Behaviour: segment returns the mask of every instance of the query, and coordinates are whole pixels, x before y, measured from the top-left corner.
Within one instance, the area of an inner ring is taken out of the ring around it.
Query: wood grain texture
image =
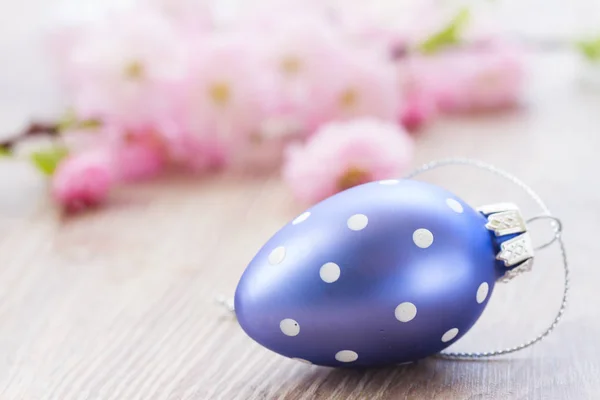
[[[237,324],[213,299],[220,294],[232,294],[244,267],[265,240],[300,211],[278,178],[213,177],[204,179],[176,178],[125,188],[115,194],[110,207],[74,218],[61,217],[46,198],[44,185],[26,165],[4,162],[0,166],[0,399],[10,399],[386,399],[597,399],[600,392],[600,321],[598,317],[600,270],[597,259],[600,196],[598,150],[600,146],[600,96],[580,88],[573,80],[575,64],[569,56],[546,56],[535,60],[528,105],[526,111],[494,116],[441,121],[417,139],[417,163],[440,157],[463,156],[482,159],[511,170],[537,189],[564,224],[566,241],[573,270],[572,295],[568,313],[554,335],[530,349],[498,360],[471,362],[428,359],[413,365],[365,371],[327,369],[298,363],[265,350],[246,337]],[[540,254],[533,272],[497,289],[479,324],[453,347],[458,350],[483,350],[517,344],[539,332],[551,319],[559,303],[562,273],[555,248]],[[433,173],[428,178],[456,192],[474,205],[511,199],[521,204],[528,216],[539,212],[518,190],[483,173],[459,167]],[[534,228],[534,236],[541,241],[548,228],[541,225]]]

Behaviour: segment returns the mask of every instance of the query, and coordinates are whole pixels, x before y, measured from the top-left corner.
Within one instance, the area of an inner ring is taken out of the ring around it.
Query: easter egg
[[[238,285],[235,296],[236,315],[243,330],[259,344],[284,356],[323,366],[371,366],[403,363],[417,360],[439,352],[463,336],[475,323],[482,313],[493,291],[495,282],[513,269],[530,267],[532,251],[519,211],[510,205],[493,206],[478,211],[452,193],[438,186],[413,180],[389,180],[364,184],[334,195],[300,214],[277,232],[258,252],[246,269]]]

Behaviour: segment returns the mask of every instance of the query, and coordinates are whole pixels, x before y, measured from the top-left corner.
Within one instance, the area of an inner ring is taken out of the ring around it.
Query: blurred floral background
[[[29,160],[50,181],[50,193],[65,211],[79,211],[102,204],[110,206],[110,192],[115,187],[168,174],[203,175],[231,171],[245,175],[280,175],[299,202],[308,205],[354,185],[403,175],[411,164],[417,135],[427,135],[428,127],[452,115],[477,117],[483,113],[496,115],[525,106],[529,79],[528,54],[565,47],[580,55],[590,80],[596,79],[600,52],[600,27],[593,24],[600,9],[566,6],[563,13],[543,13],[544,7],[560,8],[560,2],[462,1],[402,1],[268,0],[253,1],[183,0],[139,0],[129,2],[83,3],[56,6],[56,19],[41,26],[32,40],[44,52],[31,79],[51,76],[52,88],[39,97],[28,92],[31,114],[4,119],[16,122],[0,138],[0,155]],[[5,65],[10,66],[10,51],[5,51]],[[6,74],[24,75],[9,68]]]

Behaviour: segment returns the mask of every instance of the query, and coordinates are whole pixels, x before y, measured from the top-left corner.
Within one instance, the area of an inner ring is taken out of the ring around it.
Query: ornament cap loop
[[[554,231],[553,237],[548,241],[533,248],[537,251],[544,249],[550,246],[556,242],[560,238],[562,234],[563,227],[562,223],[560,219],[551,215],[544,214],[530,218],[526,221],[526,224],[529,225],[533,222],[540,220],[549,220],[552,227]]]

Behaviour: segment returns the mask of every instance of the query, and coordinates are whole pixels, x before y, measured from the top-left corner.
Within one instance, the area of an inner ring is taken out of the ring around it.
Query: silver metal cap
[[[517,206],[511,203],[498,203],[481,207],[477,210],[487,217],[488,221],[484,227],[493,232],[496,237],[518,234],[519,235],[503,242],[500,245],[500,252],[496,255],[496,259],[502,261],[507,269],[506,273],[499,279],[504,282],[510,280],[524,272],[530,271],[533,265],[534,249],[531,238],[527,230],[526,222]]]

